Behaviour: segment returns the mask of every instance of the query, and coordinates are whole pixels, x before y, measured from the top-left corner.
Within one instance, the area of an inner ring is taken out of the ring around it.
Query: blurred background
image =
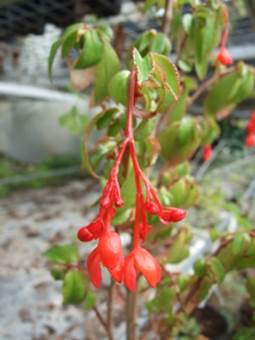
[[[147,27],[158,27],[158,22],[154,18],[148,19],[140,9],[139,1],[109,0],[0,0],[0,246],[0,299],[2,307],[0,313],[0,339],[17,340],[38,339],[93,339],[93,327],[90,321],[93,316],[87,315],[85,326],[83,312],[72,306],[62,308],[62,299],[58,283],[52,280],[41,255],[50,245],[60,241],[70,240],[79,226],[85,224],[93,215],[90,205],[97,199],[97,185],[80,170],[80,122],[87,119],[92,114],[88,94],[77,95],[73,88],[83,87],[85,79],[79,74],[73,74],[70,82],[68,66],[58,56],[55,62],[53,84],[48,79],[47,60],[51,44],[69,24],[83,20],[93,20],[98,17],[112,24],[118,40],[114,41],[116,49],[122,48],[119,44],[120,39],[132,40]],[[204,200],[200,211],[194,213],[218,225],[221,230],[228,228],[234,232],[240,223],[253,223],[255,216],[255,151],[244,147],[245,127],[248,119],[255,108],[255,98],[242,103],[233,114],[221,122],[222,132],[219,141],[215,142],[213,159],[206,163],[201,163],[201,152],[197,153],[193,160],[194,173],[209,201]],[[253,0],[227,1],[231,15],[231,30],[229,42],[229,51],[235,61],[240,59],[255,66],[255,4]],[[199,113],[203,108],[196,104],[190,111]],[[233,288],[234,294],[240,294],[237,281]],[[208,247],[207,237],[205,233],[203,247]],[[118,331],[121,337],[124,326],[120,324]],[[207,229],[201,222],[201,228]]]

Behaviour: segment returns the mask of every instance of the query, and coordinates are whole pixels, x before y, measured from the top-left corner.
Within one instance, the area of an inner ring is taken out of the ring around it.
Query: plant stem
[[[95,306],[93,309],[95,313],[98,320],[104,329],[106,333],[109,340],[114,340],[112,333],[109,331],[107,322],[105,321],[97,307]]]
[[[172,12],[173,2],[175,0],[165,0],[164,15],[162,22],[162,24],[161,31],[167,35],[169,34],[170,28],[170,24],[172,16]]]
[[[108,298],[107,315],[107,328],[110,335],[111,333],[112,339],[113,337],[113,318],[112,314],[113,308],[112,310],[113,305],[114,289],[114,282],[112,279],[111,281],[108,294]]]
[[[198,88],[194,93],[189,99],[187,107],[191,106],[201,95],[203,93],[207,90],[220,78],[234,71],[234,67],[230,67],[223,73],[215,73],[212,77],[208,79],[198,87]]]
[[[127,291],[127,312],[126,310],[127,316],[127,320],[126,339],[129,340],[137,340],[136,327],[137,306],[137,292],[133,292]]]

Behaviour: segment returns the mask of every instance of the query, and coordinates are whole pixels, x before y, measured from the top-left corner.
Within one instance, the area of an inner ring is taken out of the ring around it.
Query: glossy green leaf
[[[189,159],[193,154],[198,147],[200,143],[201,139],[201,132],[200,127],[198,123],[194,118],[190,117],[184,117],[183,119],[170,125],[163,130],[162,131],[159,136],[159,140],[161,147],[160,154],[166,159],[173,165],[176,165],[185,161]]]
[[[79,58],[76,63],[75,66],[76,69],[85,69],[89,67],[99,63],[102,58],[104,49],[104,44],[96,30],[92,29],[84,33],[84,43],[83,47],[80,52]]]
[[[69,132],[73,134],[77,134],[81,133],[84,128],[88,123],[89,119],[88,116],[79,113],[77,107],[73,106],[70,110],[70,111],[60,116],[59,121],[60,126],[66,128]]]
[[[208,274],[211,279],[216,282],[222,282],[225,276],[225,272],[224,267],[220,260],[218,258],[214,257],[210,258],[207,264],[208,270]]]
[[[96,67],[95,85],[94,96],[95,103],[97,104],[99,103],[106,98],[109,94],[108,90],[108,86],[110,82],[114,75],[118,72],[120,68],[120,64],[119,59],[116,53],[110,44],[105,43],[102,58],[100,62]]]
[[[52,44],[49,55],[48,60],[48,71],[49,77],[51,80],[52,76],[52,68],[54,60],[56,56],[57,52],[60,47],[62,43],[61,39],[58,39]]]
[[[96,123],[97,129],[103,129],[108,127],[111,123],[113,119],[114,115],[115,115],[120,111],[116,108],[113,108],[106,110],[102,116],[100,116]]]
[[[86,289],[87,283],[86,279],[83,273],[76,269],[74,269],[67,272],[64,278],[62,293],[63,293],[63,298],[64,304],[78,304],[82,302],[85,296]]]
[[[249,245],[251,242],[251,238],[249,234],[245,233],[237,233],[235,236],[232,244],[232,248],[234,255],[239,255],[243,253],[249,246]]]
[[[205,260],[201,258],[196,260],[193,267],[194,267],[194,271],[196,275],[201,276],[205,275],[206,271],[206,267]]]
[[[150,51],[155,52],[161,54],[167,55],[169,54],[171,49],[171,45],[170,41],[165,34],[164,34],[160,32],[156,34],[152,40]]]
[[[120,103],[124,105],[126,105],[128,101],[128,91],[129,81],[130,71],[127,70],[123,70],[115,74],[111,80],[108,87],[109,93],[112,98],[115,102]]]
[[[138,79],[138,83],[141,84],[148,79],[148,77],[152,68],[151,62],[149,57],[141,57],[137,49],[134,49],[133,52],[133,61],[137,68]]]
[[[83,139],[81,148],[82,156],[82,167],[83,169],[88,171],[93,177],[98,178],[97,174],[95,172],[90,161],[88,146],[89,144],[89,139],[91,132],[96,125],[98,120],[104,115],[104,111],[103,111],[101,112],[100,112],[91,119],[84,130]]]
[[[96,296],[94,292],[90,290],[89,290],[86,295],[84,305],[85,310],[90,310],[94,308],[96,304]]]
[[[79,261],[79,257],[78,253],[77,246],[73,244],[67,244],[65,245],[55,245],[45,252],[45,255],[50,262],[61,263],[65,264],[76,263]]]

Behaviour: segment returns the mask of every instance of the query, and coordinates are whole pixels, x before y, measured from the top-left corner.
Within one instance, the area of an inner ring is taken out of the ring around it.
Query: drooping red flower
[[[245,140],[245,144],[247,148],[255,147],[255,133],[251,134],[248,134]]]
[[[233,60],[228,50],[223,46],[220,50],[217,56],[217,60],[223,65],[228,66],[232,64],[233,62]]]
[[[246,127],[247,132],[248,134],[252,134],[255,133],[255,112],[253,112],[250,118]]]
[[[119,235],[119,234],[113,231],[107,231],[99,240],[98,246],[92,251],[88,257],[87,264],[89,275],[92,282],[97,289],[101,286],[101,265],[107,268],[112,276],[116,281],[121,282],[122,280],[123,274],[124,256]]]
[[[138,247],[134,248],[128,256],[125,262],[124,267],[124,282],[127,288],[131,291],[135,291],[137,286],[136,282],[138,274],[140,273],[144,276],[147,281],[154,289],[160,280],[161,274],[161,268],[159,263],[156,258],[152,256],[149,252],[142,247],[138,246]]]
[[[208,144],[204,146],[203,149],[202,153],[202,157],[204,161],[205,162],[206,162],[211,159],[213,153],[212,148],[210,144]]]

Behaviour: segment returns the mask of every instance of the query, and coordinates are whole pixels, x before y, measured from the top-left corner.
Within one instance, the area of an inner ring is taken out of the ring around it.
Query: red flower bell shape
[[[249,148],[255,147],[255,133],[253,134],[248,134],[245,140],[245,145],[248,149]]]
[[[124,269],[124,282],[127,288],[132,292],[136,291],[136,287],[137,283],[136,284],[138,274],[141,273],[152,287],[156,287],[156,286],[160,280],[161,274],[161,268],[159,263],[156,258],[155,258],[147,251],[143,248],[137,245],[131,252],[128,256],[125,262]]]
[[[232,64],[233,62],[233,61],[232,57],[227,49],[223,46],[220,50],[217,56],[217,60],[223,65],[228,66]]]
[[[204,162],[206,162],[211,159],[213,153],[212,148],[210,144],[208,144],[203,147],[202,156]]]
[[[255,133],[255,112],[253,112],[250,118],[246,127],[247,133],[247,134],[251,134]]]
[[[90,278],[95,287],[98,288],[101,286],[101,265],[105,266],[108,270],[112,276],[114,280],[118,282],[122,282],[122,270],[124,262],[124,256],[119,235],[119,234],[113,231],[108,231],[103,234],[99,241],[98,245],[90,254],[88,258],[87,265]]]

